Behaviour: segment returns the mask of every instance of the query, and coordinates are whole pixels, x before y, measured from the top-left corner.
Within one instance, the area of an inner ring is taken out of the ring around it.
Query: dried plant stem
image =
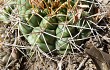
[[[80,64],[79,67],[75,70],[80,70],[81,68],[87,61],[89,59],[87,55]]]

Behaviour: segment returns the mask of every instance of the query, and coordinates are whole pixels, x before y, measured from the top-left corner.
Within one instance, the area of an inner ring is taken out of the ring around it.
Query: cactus
[[[10,23],[10,19],[9,21],[10,17],[10,15],[11,15],[13,10],[15,9],[15,5],[13,5],[17,2],[12,1],[8,3],[10,4],[6,6],[5,5],[3,10],[0,10],[0,21],[4,23]]]
[[[89,16],[89,13],[87,13],[87,9],[82,11],[80,18],[81,19],[76,19],[77,15],[76,16],[78,8],[76,8],[76,4],[77,5],[75,0],[70,0],[70,5],[69,2],[65,0],[57,1],[58,0],[53,1],[43,0],[42,2],[43,6],[41,8],[41,5],[30,4],[29,1],[30,0],[19,0],[17,1],[18,7],[17,5],[19,13],[21,20],[22,23],[21,23],[18,25],[20,29],[20,30],[27,40],[31,45],[36,45],[41,48],[44,52],[49,52],[56,49],[58,52],[56,53],[63,54],[64,54],[65,50],[67,50],[67,53],[71,52],[73,46],[70,42],[69,39],[73,39],[71,40],[77,39],[84,38],[90,35],[90,30],[86,29],[85,29],[74,27],[71,26],[77,26],[82,27],[89,28],[89,26],[87,22],[82,23],[84,21],[86,16]],[[78,46],[79,45],[84,41],[77,41],[75,42]],[[7,18],[6,19],[3,15],[3,20],[6,20]],[[59,6],[54,6],[54,4],[56,4]],[[11,11],[7,9],[7,11],[11,12]],[[91,19],[93,18],[89,19],[87,20],[93,20]],[[79,35],[78,33],[81,31],[81,32]],[[44,7],[45,6],[47,7]]]

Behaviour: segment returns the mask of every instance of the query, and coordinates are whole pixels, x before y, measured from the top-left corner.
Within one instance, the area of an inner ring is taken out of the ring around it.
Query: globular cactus
[[[72,51],[74,46],[71,41],[72,40],[74,41],[76,45],[80,45],[83,41],[75,41],[75,39],[81,39],[86,37],[90,35],[90,31],[91,32],[89,28],[91,24],[87,24],[89,23],[85,21],[88,20],[92,20],[92,18],[90,19],[85,18],[91,14],[86,12],[89,10],[87,9],[82,9],[83,12],[80,12],[80,16],[77,12],[80,8],[77,7],[78,3],[79,5],[80,3],[74,0],[67,1],[65,0],[54,0],[56,1],[43,0],[39,1],[41,0],[18,0],[17,3],[18,10],[20,18],[21,18],[21,24],[20,22],[18,26],[19,26],[20,30],[29,43],[34,46],[35,45],[36,45],[41,48],[44,52],[49,52],[53,50],[57,50],[57,53],[64,54],[64,53],[66,49],[67,53],[71,52],[71,49]],[[80,28],[80,27],[84,27],[89,29]],[[79,26],[79,28],[78,28],[74,26]],[[82,4],[85,4],[83,1]],[[39,5],[40,4],[42,5]]]

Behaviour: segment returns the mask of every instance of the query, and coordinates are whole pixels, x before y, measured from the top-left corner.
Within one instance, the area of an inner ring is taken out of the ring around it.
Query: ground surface
[[[0,70],[99,70],[109,70],[110,64],[110,59],[109,61],[110,55],[110,20],[109,16],[110,12],[109,12],[110,10],[109,5],[106,6],[106,8],[104,4],[103,10],[102,8],[100,8],[100,12],[103,13],[103,12],[107,12],[103,17],[103,15],[99,17],[98,15],[98,19],[94,22],[98,22],[95,24],[98,26],[93,26],[94,29],[96,29],[96,31],[94,31],[95,35],[95,36],[91,34],[90,38],[84,41],[82,51],[84,52],[77,52],[77,49],[75,53],[66,54],[62,55],[60,55],[53,53],[53,55],[46,53],[45,53],[37,48],[36,47],[31,48],[29,43],[26,41],[24,37],[19,37],[19,35],[23,35],[18,31],[17,27],[12,27],[15,25],[11,24],[2,24],[4,23],[0,22]],[[31,50],[31,54],[30,52]]]

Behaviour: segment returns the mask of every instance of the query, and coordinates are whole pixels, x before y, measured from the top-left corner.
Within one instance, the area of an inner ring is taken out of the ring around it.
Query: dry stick
[[[68,44],[66,49],[61,59],[58,64],[58,70],[62,70],[62,61],[66,54],[68,47],[69,49],[69,44]]]
[[[61,66],[62,68],[62,64],[61,60],[58,64],[58,70],[62,70],[62,69]]]
[[[10,61],[12,57],[10,53],[10,55],[9,58],[6,64],[5,69],[7,69],[10,64],[9,65],[9,61]],[[13,44],[15,44],[16,46],[17,40],[18,39],[15,39]]]
[[[7,66],[7,68],[15,63],[17,60],[14,60],[10,62]]]
[[[89,59],[87,55],[80,64],[78,68],[75,70],[80,70],[82,67],[87,61]]]

